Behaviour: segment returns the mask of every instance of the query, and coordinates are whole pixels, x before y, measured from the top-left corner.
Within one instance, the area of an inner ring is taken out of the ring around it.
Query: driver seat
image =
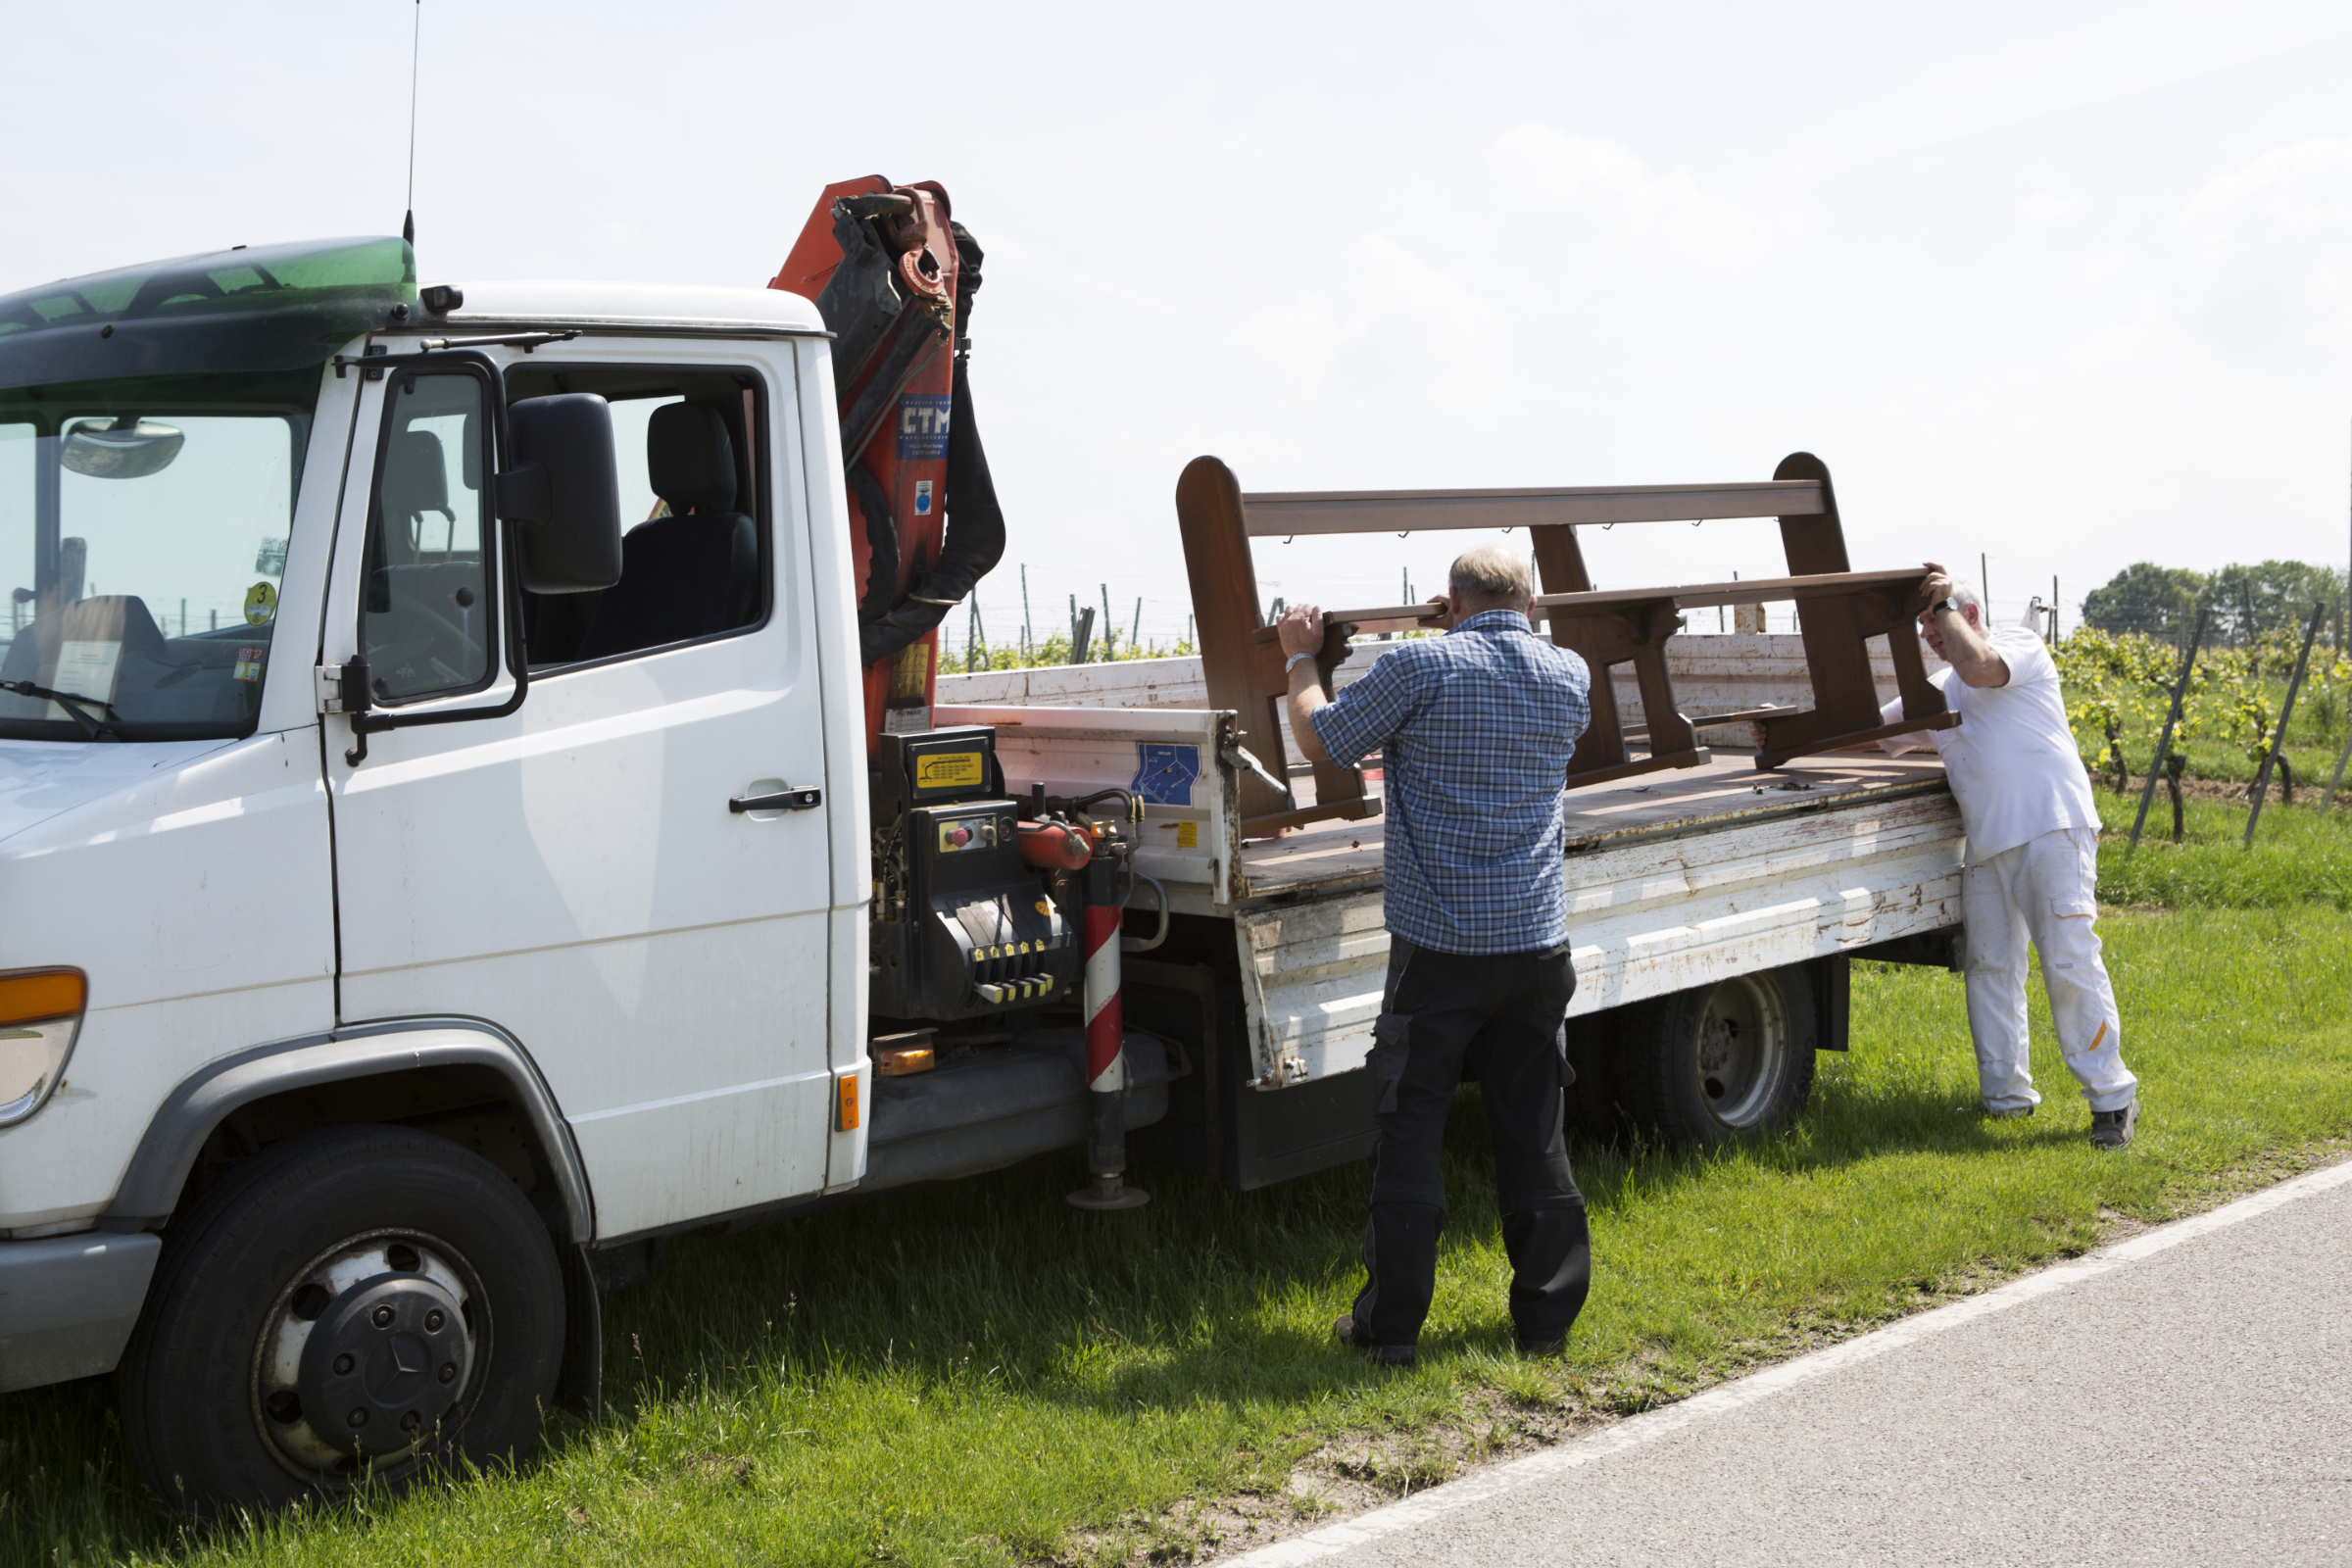
[[[623,538],[623,564],[619,582],[603,594],[576,657],[584,662],[708,637],[745,625],[757,617],[760,602],[760,550],[753,517],[736,510],[737,470],[726,421],[717,409],[708,404],[676,403],[656,410],[648,425],[648,470],[653,489],[670,507],[670,514],[636,524]]]

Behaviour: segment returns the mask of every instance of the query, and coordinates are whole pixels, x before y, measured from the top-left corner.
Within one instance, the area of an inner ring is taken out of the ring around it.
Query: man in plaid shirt
[[[1477,1076],[1492,1136],[1504,1243],[1514,1271],[1508,1301],[1523,1353],[1559,1351],[1590,1289],[1590,1231],[1564,1150],[1562,1022],[1575,985],[1565,917],[1563,771],[1590,718],[1590,672],[1581,657],[1534,634],[1529,615],[1533,587],[1524,558],[1493,545],[1460,556],[1448,576],[1452,628],[1442,638],[1408,640],[1387,652],[1337,701],[1323,690],[1314,658],[1325,637],[1320,610],[1308,604],[1288,611],[1277,623],[1289,662],[1291,730],[1304,753],[1345,766],[1381,752],[1385,778],[1384,907],[1392,944],[1386,991],[1366,1070],[1378,1127],[1364,1252],[1368,1280],[1336,1334],[1388,1363],[1409,1364],[1434,1293],[1436,1250],[1446,1208],[1439,1155],[1446,1113],[1466,1066]]]

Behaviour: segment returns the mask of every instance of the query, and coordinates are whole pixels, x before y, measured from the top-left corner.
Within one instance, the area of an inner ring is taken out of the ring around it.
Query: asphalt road
[[[2335,1166],[2077,1260],[1539,1454],[1229,1561],[1260,1568],[1294,1565],[1796,1564],[2352,1563],[2352,1166]]]

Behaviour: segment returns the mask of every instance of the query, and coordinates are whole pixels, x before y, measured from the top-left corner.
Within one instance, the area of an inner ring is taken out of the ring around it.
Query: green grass
[[[1422,1432],[1481,1407],[1489,1420],[1642,1408],[1807,1343],[1890,1318],[1955,1290],[2091,1245],[2114,1213],[2157,1221],[2269,1177],[2352,1128],[2352,927],[2328,906],[2291,900],[2279,908],[2200,907],[2103,922],[2147,1119],[2128,1153],[2098,1154],[2034,996],[2042,1114],[2021,1123],[1978,1120],[1960,982],[1938,971],[1859,966],[1851,1055],[1824,1057],[1813,1107],[1795,1132],[1763,1148],[1712,1157],[1577,1150],[1595,1232],[1596,1287],[1564,1364],[1520,1363],[1510,1351],[1498,1228],[1471,1089],[1448,1133],[1453,1213],[1421,1365],[1386,1374],[1331,1347],[1325,1335],[1354,1290],[1362,1176],[1353,1168],[1245,1196],[1165,1172],[1139,1172],[1155,1201],[1136,1213],[1087,1216],[1061,1204],[1079,1165],[1059,1159],[741,1237],[680,1243],[646,1285],[607,1299],[609,1415],[599,1427],[564,1421],[520,1470],[330,1515],[190,1537],[146,1502],[127,1474],[103,1382],[0,1398],[0,1561],[164,1560],[242,1564],[717,1562],[1005,1564],[1085,1555],[1084,1532],[1125,1521],[1144,1544],[1179,1498],[1277,1491],[1294,1464],[1335,1434]]]
[[[2323,739],[2293,736],[2281,753],[2293,770],[2298,802],[2308,788],[2315,804],[2332,773],[2343,745],[2343,737],[2339,734]],[[2259,760],[2243,750],[2206,742],[2192,742],[2181,747],[2188,776],[2249,785],[2259,773]],[[2139,746],[2125,745],[2127,764],[2134,770],[2134,778],[2143,778],[2154,749],[2152,739]],[[2275,769],[2268,794],[2273,803],[2278,798],[2280,777]],[[2108,778],[2112,781],[2113,769],[2103,754],[2091,761],[2106,768]],[[2352,769],[2347,770],[2347,780],[2352,783]]]
[[[2317,812],[2318,793],[2298,792],[2296,807],[2280,805],[2275,782],[2249,851],[2243,843],[2248,808],[2229,801],[2185,801],[2183,843],[2172,844],[2171,800],[2160,782],[2137,851],[2126,854],[2126,842],[2140,800],[2136,790],[2121,798],[2103,789],[2095,797],[2108,838],[2102,843],[2098,897],[2112,905],[2254,908],[2315,904],[2339,911],[2352,910],[2352,814],[2341,805],[2325,819]]]

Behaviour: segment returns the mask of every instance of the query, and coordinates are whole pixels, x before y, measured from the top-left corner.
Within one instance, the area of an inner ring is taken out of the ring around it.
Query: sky
[[[0,289],[229,244],[397,230],[407,199],[411,25],[420,23],[415,197],[423,281],[551,277],[758,286],[773,273],[825,182],[863,173],[941,181],[987,252],[971,376],[1011,544],[978,598],[992,639],[1020,630],[1022,564],[1037,635],[1062,626],[1073,594],[1168,638],[1190,610],[1171,494],[1186,461],[1215,453],[1253,490],[1664,483],[1762,478],[1795,449],[1830,465],[1857,570],[1937,559],[1985,581],[2000,620],[2056,583],[2066,625],[2084,592],[2136,559],[2200,568],[2275,557],[2345,564],[2352,512],[2352,2],[1426,6],[905,7],[371,0],[215,9],[122,1],[103,12],[38,7],[11,18],[12,53],[54,66],[11,78],[19,124],[51,127],[1,176]],[[1260,590],[1332,607],[1434,591],[1464,534],[1256,545]],[[1779,574],[1777,533],[1766,521],[1626,525],[1586,543],[1603,587]]]

